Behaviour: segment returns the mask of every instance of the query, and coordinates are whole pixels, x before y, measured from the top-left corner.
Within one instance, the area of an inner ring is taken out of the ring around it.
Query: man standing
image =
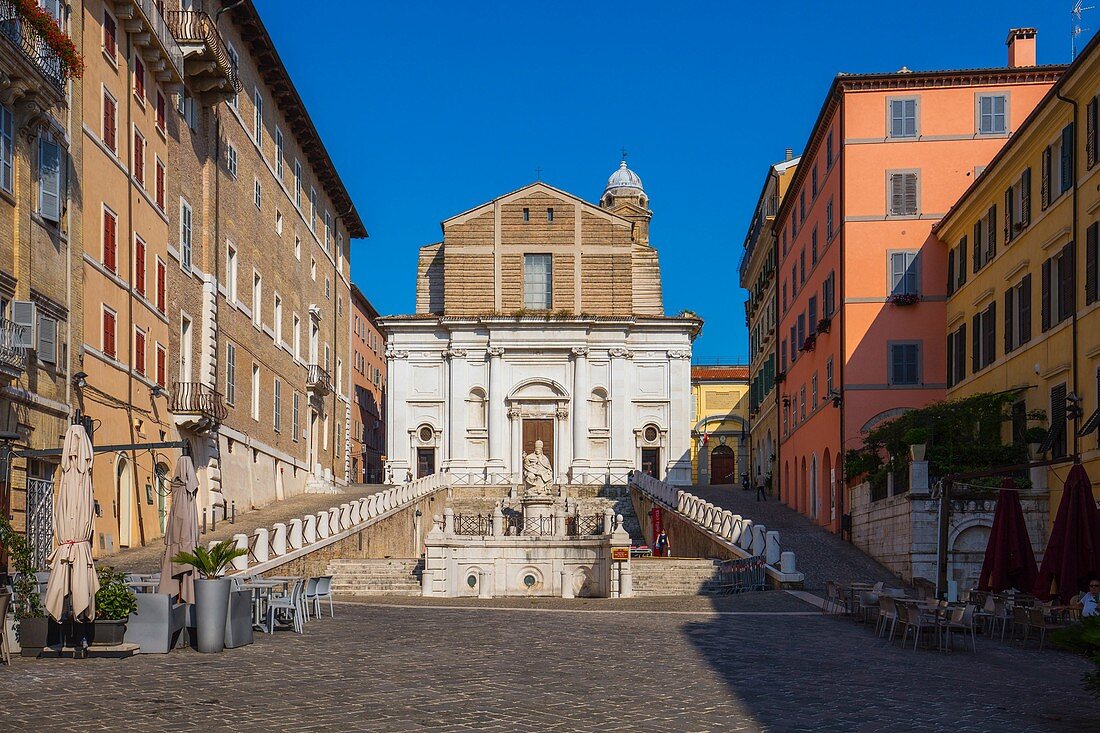
[[[756,481],[756,501],[767,501],[766,488],[766,480],[758,467]]]

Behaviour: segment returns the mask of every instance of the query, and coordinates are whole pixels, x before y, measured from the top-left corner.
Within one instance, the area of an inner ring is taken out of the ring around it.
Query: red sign
[[[649,511],[651,519],[652,535],[655,539],[663,530],[663,522],[662,511],[660,507],[655,507]]]
[[[621,562],[628,561],[630,558],[630,549],[627,547],[615,547],[611,549],[611,560]]]

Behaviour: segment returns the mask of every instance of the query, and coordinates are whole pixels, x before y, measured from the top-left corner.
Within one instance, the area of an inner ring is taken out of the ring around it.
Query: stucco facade
[[[385,337],[379,323],[379,315],[371,303],[358,287],[353,285],[351,289],[352,302],[351,371],[352,391],[351,482],[382,483],[385,449],[385,417],[384,413],[386,376]]]
[[[726,485],[739,483],[744,473],[756,479],[750,460],[749,404],[750,398],[749,368],[745,366],[696,366],[691,368],[692,424],[692,469],[693,483],[701,484]]]
[[[946,392],[944,321],[947,254],[931,237],[931,230],[1044,95],[1064,67],[1030,65],[996,69],[838,75],[833,82],[775,222],[779,248],[779,338],[781,450],[780,487],[782,499],[818,523],[839,532],[847,506],[840,465],[844,450],[858,446],[866,429],[901,412],[943,398]]]

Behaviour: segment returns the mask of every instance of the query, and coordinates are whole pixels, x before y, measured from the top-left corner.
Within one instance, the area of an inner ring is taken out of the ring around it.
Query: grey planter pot
[[[230,592],[232,580],[228,578],[218,578],[216,579],[196,579],[195,584],[195,603],[197,650],[204,653],[217,653],[223,650]]]
[[[126,619],[118,620],[104,620],[100,619],[91,624],[91,637],[89,640],[91,646],[114,646],[122,644],[124,640],[127,621]]]

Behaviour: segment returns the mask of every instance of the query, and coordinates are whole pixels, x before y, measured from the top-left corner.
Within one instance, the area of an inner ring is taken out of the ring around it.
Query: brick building
[[[352,303],[351,378],[353,388],[351,446],[351,482],[381,483],[383,475],[383,464],[385,449],[385,417],[384,413],[386,376],[385,335],[379,324],[379,314],[359,288],[353,284],[351,290]]]

